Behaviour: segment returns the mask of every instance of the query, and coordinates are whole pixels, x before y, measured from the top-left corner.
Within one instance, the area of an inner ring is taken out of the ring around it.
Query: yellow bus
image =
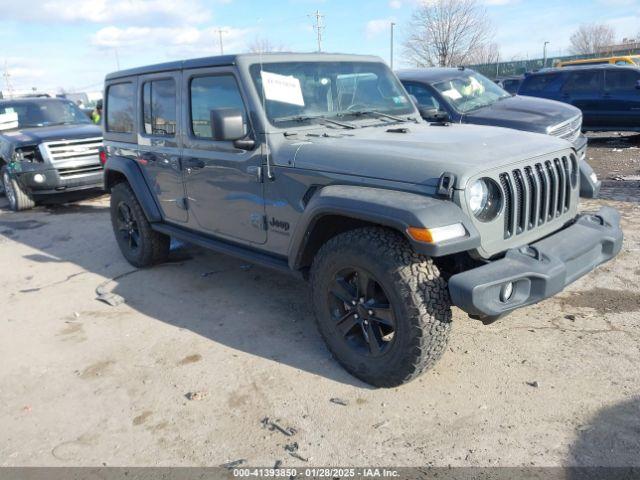
[[[617,56],[597,58],[583,59],[560,61],[556,62],[555,67],[575,66],[584,65],[582,66],[593,65],[606,64],[625,65],[640,66],[640,55],[629,55],[625,56]]]

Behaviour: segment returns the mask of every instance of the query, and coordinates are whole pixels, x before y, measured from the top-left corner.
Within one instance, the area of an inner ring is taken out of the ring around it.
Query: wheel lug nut
[[[368,310],[368,314],[371,315],[373,315],[374,312],[372,310]]]
[[[364,298],[360,298],[359,301],[360,303],[364,303]]]
[[[357,315],[356,313],[354,316],[355,319],[358,319],[359,317],[358,313]]]

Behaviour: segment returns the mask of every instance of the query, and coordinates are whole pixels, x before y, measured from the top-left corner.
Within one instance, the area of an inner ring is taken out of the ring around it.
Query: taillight
[[[99,157],[100,163],[104,166],[107,160],[107,154],[105,149],[103,148],[105,147],[99,147]]]

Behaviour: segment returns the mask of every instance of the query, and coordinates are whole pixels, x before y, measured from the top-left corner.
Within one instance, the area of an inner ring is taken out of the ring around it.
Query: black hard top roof
[[[184,69],[224,66],[236,65],[240,59],[248,61],[260,62],[291,61],[382,61],[379,57],[363,55],[358,55],[327,53],[294,53],[271,52],[267,53],[253,53],[230,55],[225,55],[182,60],[152,65],[137,67],[135,68],[109,73],[104,80],[109,81],[115,79],[139,75]]]

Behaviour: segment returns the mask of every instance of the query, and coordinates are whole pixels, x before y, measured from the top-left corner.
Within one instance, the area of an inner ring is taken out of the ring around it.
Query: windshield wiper
[[[342,115],[364,116],[369,115],[374,115],[380,117],[387,118],[399,122],[404,122],[409,120],[404,118],[393,115],[381,112],[374,110],[362,110],[360,111],[347,111],[342,113]]]
[[[292,121],[302,123],[302,122],[315,120],[321,123],[327,123],[343,127],[343,128],[352,129],[358,128],[356,126],[343,122],[336,121],[323,116],[309,116],[295,115],[293,116],[281,117],[274,119],[274,122],[281,122]]]

